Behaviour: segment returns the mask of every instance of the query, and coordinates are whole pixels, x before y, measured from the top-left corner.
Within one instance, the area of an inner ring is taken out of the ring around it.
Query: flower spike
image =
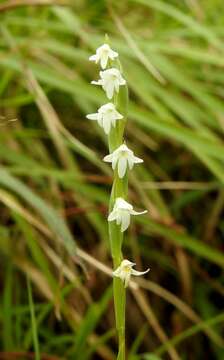
[[[102,70],[99,73],[99,79],[90,83],[102,86],[109,101],[98,109],[96,113],[88,114],[87,119],[97,121],[100,126],[108,136],[108,145],[111,152],[102,159],[111,164],[114,171],[114,177],[110,202],[114,203],[107,218],[108,222],[111,253],[113,259],[114,269],[113,273],[114,279],[114,303],[116,318],[116,326],[118,338],[118,359],[125,360],[125,298],[126,288],[130,281],[131,276],[138,276],[146,274],[149,270],[141,272],[134,269],[135,263],[125,259],[122,262],[123,256],[122,250],[123,240],[123,232],[128,229],[132,215],[135,216],[147,213],[147,211],[138,212],[134,210],[132,205],[125,200],[128,193],[127,185],[128,181],[128,170],[131,170],[135,164],[142,163],[143,160],[135,156],[134,152],[127,147],[125,143],[122,144],[124,137],[124,133],[125,121],[119,121],[126,117],[126,103],[128,100],[128,91],[125,92],[127,96],[123,97],[119,87],[127,84],[120,70],[121,66],[119,60],[113,61],[118,57],[118,53],[112,50],[105,39],[105,43],[97,49],[95,54],[88,59],[100,64]],[[116,104],[120,105],[118,109],[123,109],[124,113],[120,114],[116,108]],[[118,288],[115,284],[119,284]]]
[[[116,166],[118,167],[118,174],[119,178],[123,178],[128,168],[131,170],[133,168],[134,164],[142,163],[144,161],[143,160],[135,156],[132,150],[131,150],[124,144],[123,144],[117,148],[114,152],[106,156],[102,159],[106,162],[111,162],[113,170],[115,170]]]

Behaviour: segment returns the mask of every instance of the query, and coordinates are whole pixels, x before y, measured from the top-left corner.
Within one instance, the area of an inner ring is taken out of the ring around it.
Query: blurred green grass
[[[125,252],[138,263],[139,267],[150,266],[151,271],[147,279],[139,281],[139,289],[131,289],[127,307],[127,335],[128,359],[224,359],[223,329],[224,261],[223,244],[224,224],[223,217],[224,197],[223,82],[224,50],[223,41],[224,5],[222,0],[168,0],[148,0],[102,1],[79,0],[62,6],[53,2],[51,6],[30,5],[28,1],[13,8],[11,3],[0,1],[0,199],[1,203],[0,246],[1,309],[0,314],[0,355],[2,359],[35,358],[35,349],[39,349],[43,359],[114,359],[116,350],[113,308],[108,266],[112,264],[109,256],[106,218],[112,171],[101,159],[108,152],[104,135],[98,127],[86,120],[85,116],[105,101],[104,92],[88,84],[96,75],[97,68],[88,62],[88,57],[104,40],[105,33],[109,35],[112,47],[119,52],[130,91],[129,120],[127,126],[127,142],[144,161],[144,167],[135,169],[130,176],[130,199],[137,207],[149,209],[149,217],[136,219],[125,241]],[[27,293],[26,280],[27,274],[32,284]]]

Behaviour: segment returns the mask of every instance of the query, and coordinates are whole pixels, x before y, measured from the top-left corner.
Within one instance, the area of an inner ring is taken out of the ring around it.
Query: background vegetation
[[[110,167],[101,160],[108,152],[104,135],[100,128],[85,118],[86,114],[94,111],[104,101],[103,92],[88,83],[96,77],[97,69],[87,59],[104,40],[105,32],[109,35],[113,49],[119,51],[130,92],[129,120],[127,126],[127,140],[138,156],[144,159],[144,166],[136,167],[130,178],[130,202],[149,211],[148,216],[136,218],[126,238],[126,255],[137,262],[139,271],[150,266],[151,271],[146,278],[138,280],[138,288],[133,285],[129,291],[127,309],[127,344],[129,360],[187,359],[224,359],[223,321],[224,269],[223,239],[224,231],[223,211],[224,203],[224,88],[224,5],[223,0],[125,0],[121,1],[81,0],[61,4],[59,0],[5,0],[0,3],[0,200],[0,292],[0,358],[4,360],[41,358],[46,360],[67,359],[115,359],[116,343],[110,274],[111,260],[109,255],[106,217],[112,178]]]

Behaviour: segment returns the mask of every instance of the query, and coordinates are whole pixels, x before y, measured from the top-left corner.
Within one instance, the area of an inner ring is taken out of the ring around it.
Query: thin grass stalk
[[[27,275],[27,285],[28,293],[29,305],[31,316],[31,323],[33,339],[33,343],[35,352],[35,360],[39,360],[41,359],[40,352],[38,336],[37,327],[36,321],[35,312],[32,294],[32,290],[29,277]]]

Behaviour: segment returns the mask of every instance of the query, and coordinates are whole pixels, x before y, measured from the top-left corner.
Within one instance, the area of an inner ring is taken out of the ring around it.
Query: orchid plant
[[[104,131],[108,137],[109,154],[104,157],[103,161],[111,163],[114,173],[114,177],[110,200],[108,221],[111,252],[114,267],[113,276],[114,278],[113,287],[116,327],[118,335],[119,346],[117,360],[125,360],[125,315],[126,289],[128,286],[132,275],[139,276],[147,273],[149,269],[141,273],[132,267],[136,264],[123,258],[122,247],[124,233],[128,228],[130,224],[131,216],[145,214],[147,211],[138,212],[134,210],[132,205],[126,201],[128,189],[128,171],[132,169],[135,164],[143,163],[143,160],[134,155],[133,151],[124,143],[124,130],[127,116],[128,90],[126,81],[123,77],[121,66],[118,53],[111,49],[110,45],[106,43],[99,47],[94,55],[90,56],[89,60],[99,64],[103,70],[99,72],[100,78],[98,81],[91,81],[92,84],[101,86],[105,92],[107,97],[110,101],[99,108],[96,113],[86,115],[88,120],[95,120]]]

